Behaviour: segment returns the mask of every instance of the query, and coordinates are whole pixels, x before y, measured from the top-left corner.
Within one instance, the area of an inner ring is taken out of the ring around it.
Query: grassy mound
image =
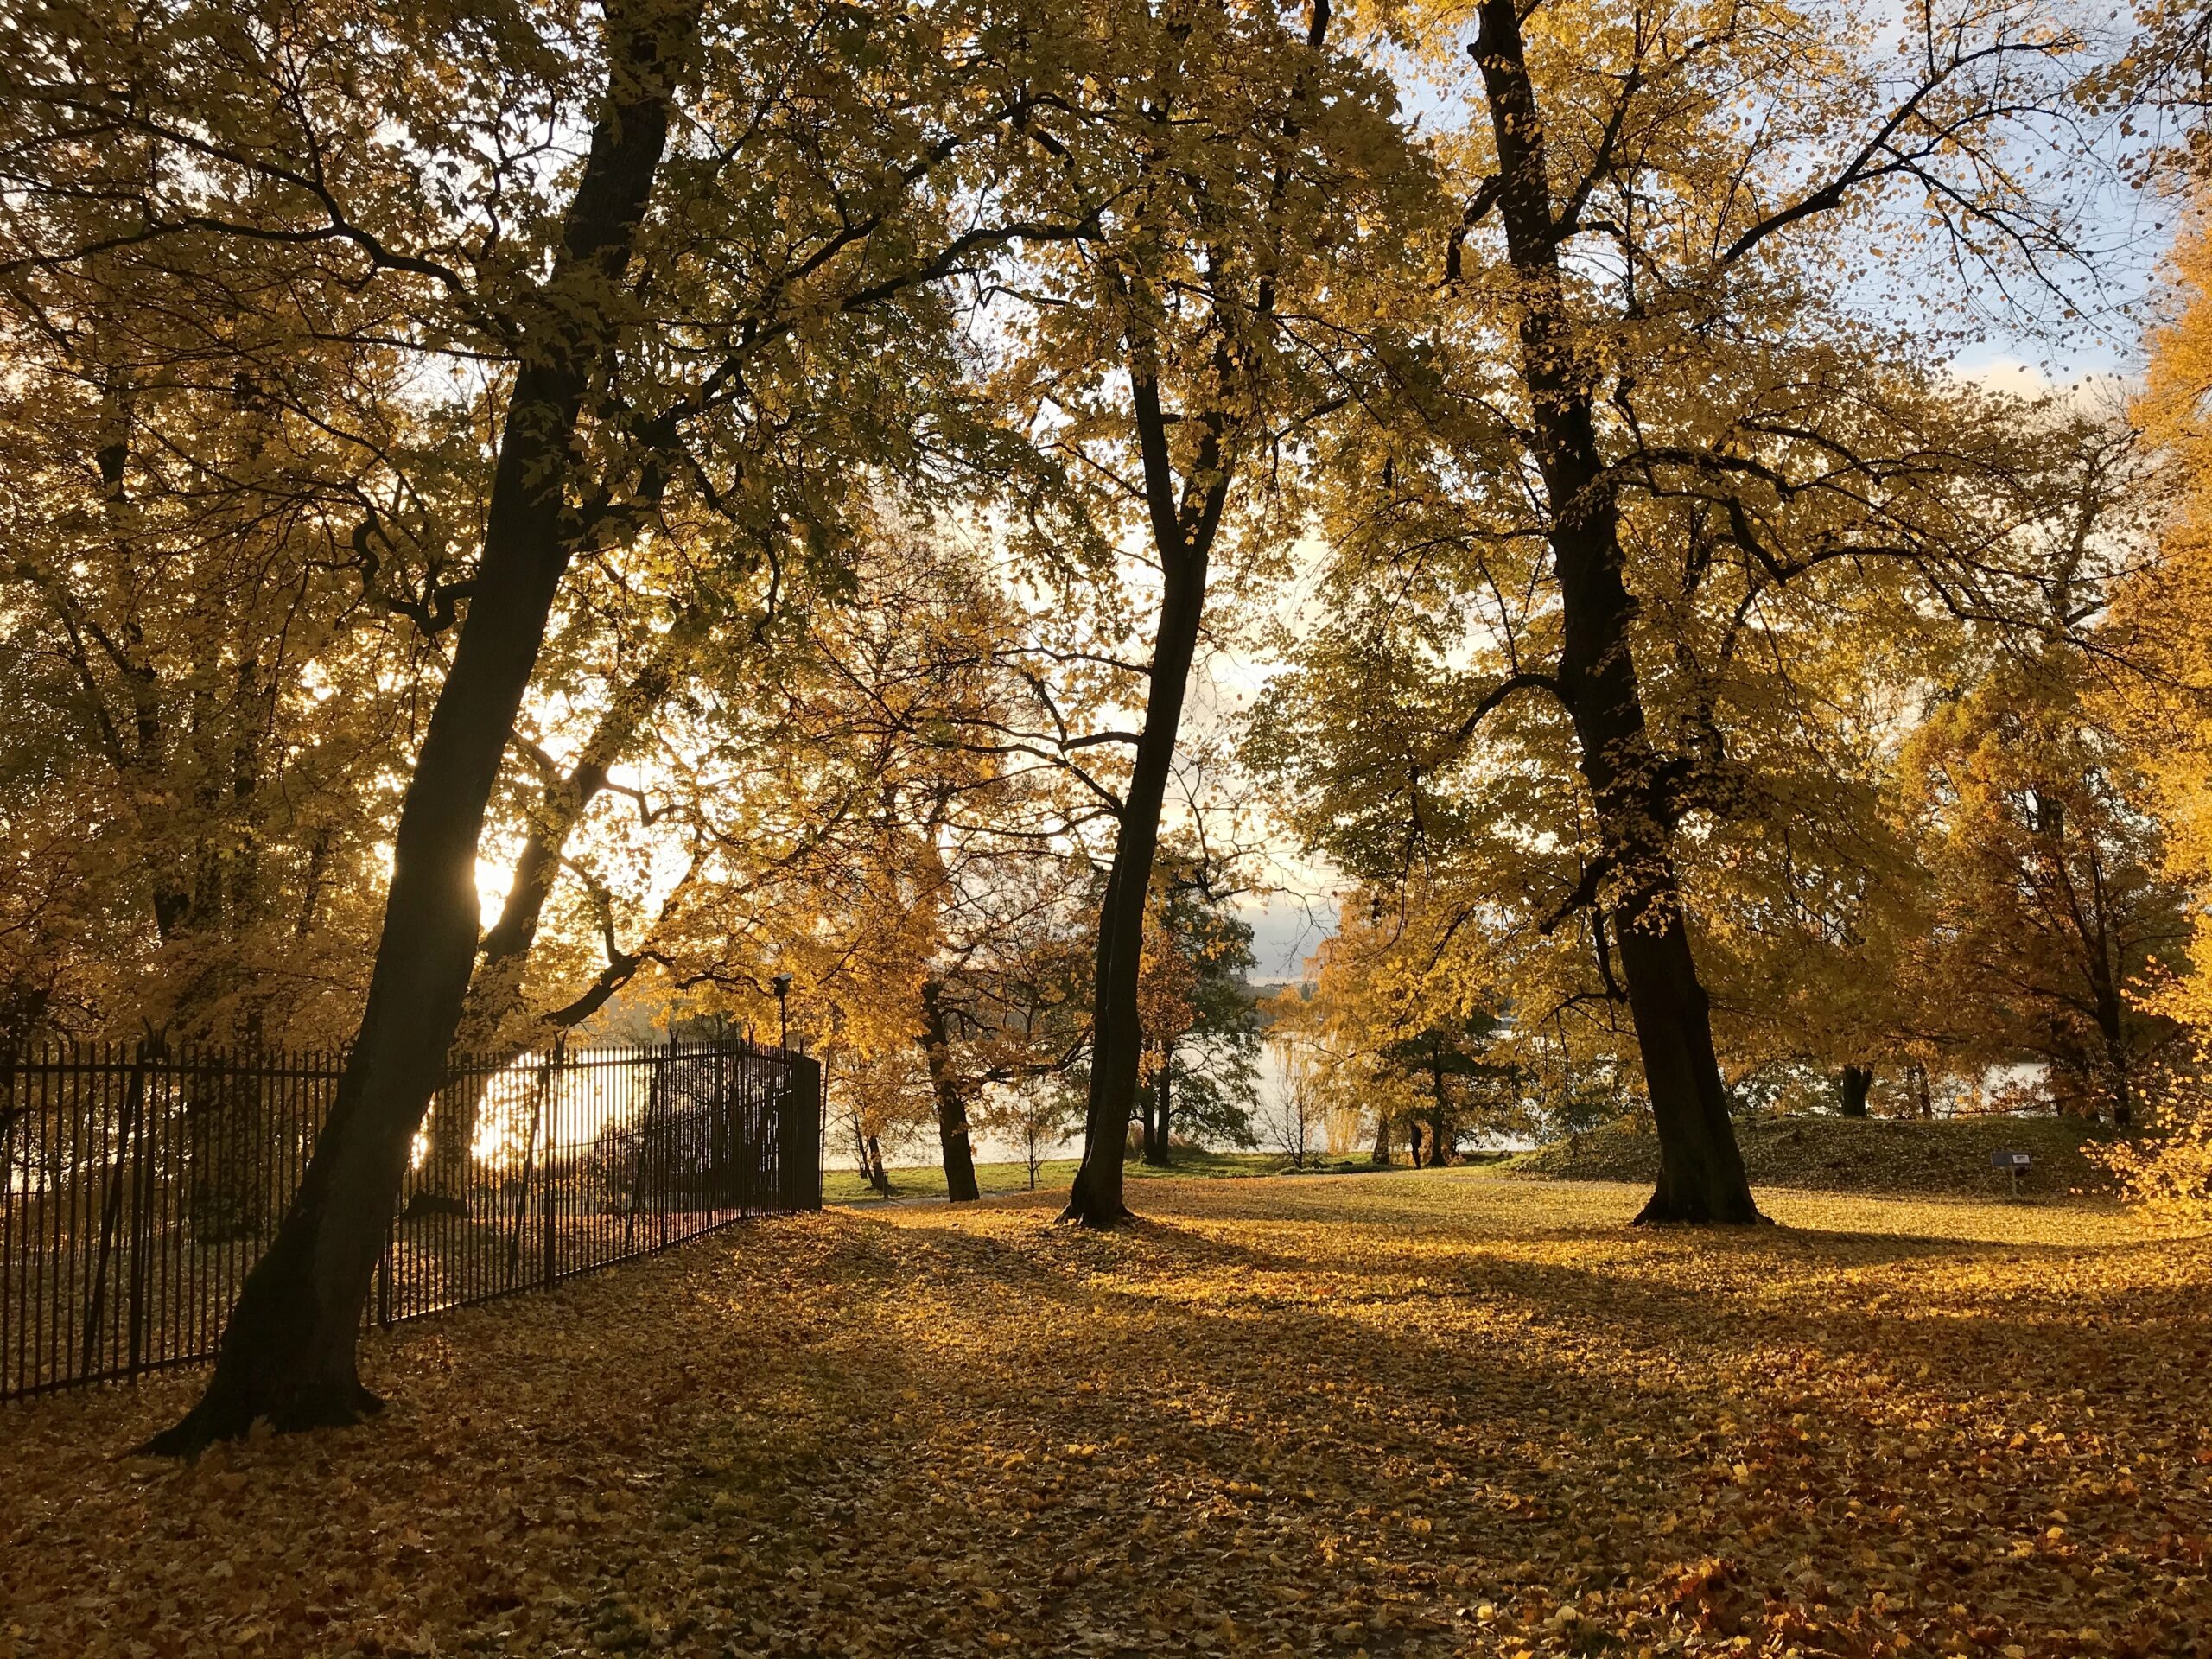
[[[1990,1155],[1999,1149],[2027,1152],[2034,1161],[2018,1185],[2024,1196],[2110,1192],[2110,1179],[2084,1152],[2107,1134],[2075,1119],[1998,1117],[1932,1122],[1810,1116],[1758,1116],[1739,1119],[1736,1128],[1753,1185],[1861,1193],[1988,1198],[2010,1195],[2011,1178],[1991,1167]],[[1657,1143],[1647,1120],[1632,1119],[1524,1154],[1513,1173],[1538,1179],[1649,1181],[1657,1174]]]

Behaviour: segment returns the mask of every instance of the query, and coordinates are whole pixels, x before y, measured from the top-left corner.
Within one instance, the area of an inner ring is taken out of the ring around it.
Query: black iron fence
[[[335,1094],[342,1059],[333,1055],[248,1056],[92,1046],[51,1050],[0,1067],[0,1400],[209,1358],[245,1274],[273,1235]],[[819,1207],[819,1066],[803,1057],[741,1041],[531,1052],[454,1065],[418,1136],[365,1317],[382,1325],[544,1285],[696,1236],[747,1216]]]

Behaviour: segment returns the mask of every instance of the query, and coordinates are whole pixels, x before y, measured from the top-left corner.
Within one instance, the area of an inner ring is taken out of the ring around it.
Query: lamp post
[[[788,1020],[787,998],[793,979],[789,973],[775,975],[772,980],[772,987],[779,1004],[779,1050],[788,1052]]]

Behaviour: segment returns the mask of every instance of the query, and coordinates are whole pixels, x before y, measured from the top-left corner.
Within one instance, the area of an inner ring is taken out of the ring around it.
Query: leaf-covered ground
[[[848,1212],[757,1224],[546,1295],[467,1311],[376,1340],[367,1366],[395,1405],[372,1427],[246,1444],[188,1469],[117,1456],[188,1400],[188,1376],[0,1411],[0,1653],[46,1656],[380,1653],[1020,1653],[2188,1655],[2212,1650],[2205,1552],[2212,1519],[2212,1252],[2084,1209],[1773,1197],[1783,1228],[1723,1236],[1629,1231],[1635,1189],[1506,1182],[1442,1173],[1146,1185],[1147,1225],[1103,1238],[1049,1226],[1041,1204]]]

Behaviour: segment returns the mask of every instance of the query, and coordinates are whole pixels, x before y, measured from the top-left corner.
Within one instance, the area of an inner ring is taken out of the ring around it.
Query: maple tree
[[[2177,245],[2169,279],[2178,307],[2153,336],[2147,387],[2134,412],[2169,467],[2173,496],[2161,529],[2161,560],[2122,588],[2117,603],[2116,630],[2130,648],[2144,652],[2157,671],[2152,682],[2124,682],[2109,689],[2104,704],[2129,741],[2129,755],[2145,775],[2146,801],[2163,832],[2166,872],[2197,895],[2212,873],[2212,789],[2207,788],[2207,759],[2212,753],[2212,655],[2205,643],[2212,600],[2212,452],[2205,424],[2207,387],[2212,385],[2212,238],[2199,214]],[[2120,1152],[2115,1158],[2133,1192],[2163,1205],[2199,1213],[2212,1198],[2212,1121],[2201,1084],[2204,1058],[2212,1048],[2212,996],[2203,968],[2212,958],[2212,937],[2200,901],[2187,908],[2188,950],[2196,971],[2174,973],[2154,989],[2156,1011],[2181,1022],[2195,1051],[2195,1065],[2180,1065],[2153,1102],[2164,1135],[2150,1148]],[[2194,202],[2202,197],[2202,156],[2181,185]]]

